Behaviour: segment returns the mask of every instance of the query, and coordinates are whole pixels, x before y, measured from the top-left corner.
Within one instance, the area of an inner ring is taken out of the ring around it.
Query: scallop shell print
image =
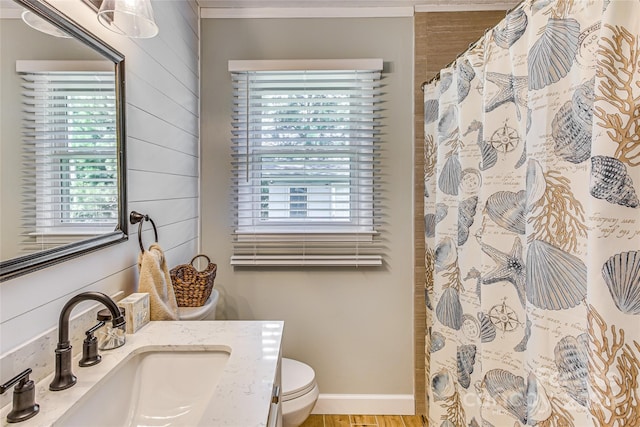
[[[625,314],[640,315],[640,251],[632,251],[619,253],[609,258],[604,264],[602,270],[602,274],[615,304],[618,309]]]
[[[504,49],[508,49],[517,41],[518,41],[525,32],[528,23],[528,19],[526,14],[522,8],[518,8],[508,15],[494,30],[492,34],[497,45]]]
[[[460,203],[458,211],[459,212],[458,219],[458,246],[462,245],[468,240],[469,234],[469,227],[473,224],[477,206],[478,198],[477,196],[473,196]]]
[[[463,322],[463,312],[458,291],[455,289],[450,287],[445,289],[436,306],[436,318],[444,325],[455,330],[460,330]]]
[[[546,242],[539,240],[534,240],[528,245],[526,268],[526,295],[529,302],[539,308],[550,310],[560,310],[572,308],[581,303],[586,298],[587,269],[582,260]]]
[[[468,389],[471,383],[471,377],[470,377],[474,370],[475,359],[476,355],[476,345],[461,345],[463,346],[458,346],[456,360],[457,358],[458,381],[460,385],[466,389]]]
[[[561,339],[555,347],[554,351],[555,363],[559,373],[558,380],[563,389],[577,402],[582,406],[586,406],[588,402],[588,338],[587,334],[581,334],[576,338],[572,336],[567,336]]]
[[[424,102],[424,121],[425,125],[433,123],[438,119],[439,109],[439,101],[436,99],[429,99]]]
[[[450,195],[458,195],[462,176],[462,167],[457,155],[455,153],[447,159],[439,176],[438,181],[438,186],[443,193]]]
[[[529,89],[538,90],[558,81],[567,75],[573,64],[579,47],[580,25],[574,18],[560,19],[550,18],[542,34],[529,51],[528,59],[529,81]]]
[[[494,340],[496,336],[496,328],[494,324],[486,314],[482,312],[478,312],[477,316],[480,323],[480,337],[482,343],[486,343],[490,342]]]
[[[631,179],[627,172],[626,167],[621,161],[615,158],[606,156],[592,156],[591,161],[590,194],[597,199],[604,199],[610,203],[633,208],[637,208],[640,204]]]
[[[495,401],[523,424],[527,425],[527,389],[523,377],[517,376],[510,372],[502,369],[494,369],[487,372],[482,383],[482,387],[486,389],[489,394]]]
[[[524,235],[525,231],[526,197],[526,191],[522,190],[516,193],[508,191],[500,191],[495,193],[488,197],[485,208],[485,211],[492,220],[500,226],[512,232]]]
[[[580,163],[588,159],[591,153],[592,137],[593,102],[595,97],[594,92],[594,85],[595,79],[592,79],[587,82],[579,86],[574,93],[572,101],[565,103],[557,112],[552,122],[552,136],[554,140],[554,151],[558,156],[567,161],[576,164]]]

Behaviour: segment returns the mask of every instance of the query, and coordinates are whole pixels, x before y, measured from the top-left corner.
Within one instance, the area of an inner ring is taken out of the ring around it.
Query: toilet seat
[[[316,387],[315,374],[314,370],[309,366],[301,362],[292,359],[282,358],[282,393],[281,397],[283,401],[289,401],[309,393]]]

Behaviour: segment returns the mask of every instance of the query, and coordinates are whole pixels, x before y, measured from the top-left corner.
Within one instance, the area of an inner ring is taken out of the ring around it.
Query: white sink
[[[211,398],[230,355],[230,351],[219,350],[213,351],[186,351],[182,350],[170,351],[147,351],[142,350],[124,360],[105,377],[88,391],[82,398],[60,417],[54,425],[59,426],[81,427],[178,426],[198,426],[205,410],[216,403]]]

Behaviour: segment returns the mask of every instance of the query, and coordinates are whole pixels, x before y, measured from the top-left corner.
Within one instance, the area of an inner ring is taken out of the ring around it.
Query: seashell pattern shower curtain
[[[640,0],[526,0],[449,67],[440,71],[440,79],[425,86],[425,205],[427,337],[427,397],[430,427],[576,426],[640,427],[640,18]]]

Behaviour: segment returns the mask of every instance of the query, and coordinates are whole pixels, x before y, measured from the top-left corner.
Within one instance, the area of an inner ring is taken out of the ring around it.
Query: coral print
[[[596,124],[605,130],[612,142],[616,144],[614,157],[630,166],[640,166],[640,86],[638,82],[638,74],[640,70],[640,46],[639,35],[633,33],[623,26],[604,24],[610,35],[601,38],[597,55],[597,72],[599,93],[596,97],[597,103],[594,113],[599,120]]]
[[[425,375],[428,424],[437,427],[640,427],[640,19],[640,1],[590,0],[525,0],[441,73],[441,78],[425,85],[425,295],[426,317]]]

